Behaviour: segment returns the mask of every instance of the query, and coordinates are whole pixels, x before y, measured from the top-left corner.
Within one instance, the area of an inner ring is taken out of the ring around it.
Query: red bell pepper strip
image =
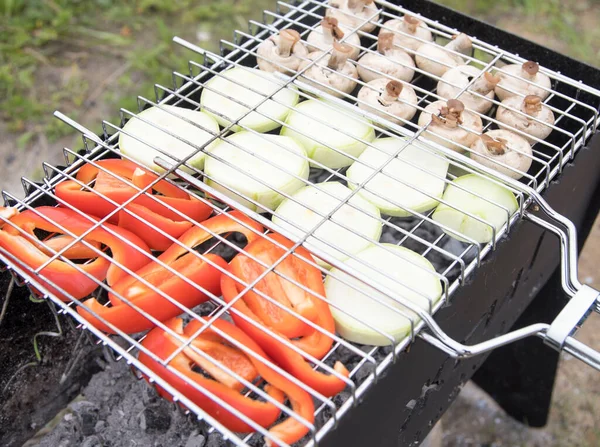
[[[39,229],[53,233],[62,233],[61,226],[77,237],[81,236],[93,226],[93,222],[73,211],[54,207],[38,207],[35,211],[27,210],[11,218],[10,222],[17,227],[7,224],[0,231],[0,245],[16,264],[25,270],[35,270],[49,260],[51,253],[48,249],[40,250],[40,243],[32,230]],[[39,282],[63,301],[70,301],[68,297],[52,286],[50,282],[55,284],[77,299],[84,298],[99,286],[95,281],[87,277],[86,273],[100,281],[106,279],[109,285],[116,283],[126,275],[124,271],[82,244],[77,244],[63,254],[69,259],[95,259],[89,263],[79,264],[75,267],[59,259],[54,260],[40,271]],[[83,238],[97,248],[101,243],[111,249],[113,259],[134,272],[153,259],[146,255],[151,252],[142,240],[128,231],[109,224],[104,224],[103,227],[94,228]],[[55,249],[63,248],[66,242],[72,241],[71,236],[65,236],[54,243],[52,238],[47,245]],[[125,240],[129,241],[133,246],[128,245]],[[115,234],[110,233],[107,229],[112,230]]]
[[[252,427],[208,396],[194,388],[189,382],[194,382],[202,388],[218,397],[260,426],[266,428],[275,422],[280,413],[279,407],[270,402],[257,401],[240,393],[243,384],[212,362],[204,358],[190,348],[186,348],[171,361],[170,365],[185,376],[187,380],[182,379],[143,351],[139,355],[139,360],[156,374],[229,429],[233,431],[245,433],[255,431]],[[285,395],[289,399],[293,410],[311,424],[314,422],[314,404],[309,394],[274,370],[265,362],[247,354],[219,335],[212,327],[226,334],[267,361],[270,361],[264,351],[244,331],[221,319],[213,321],[211,326],[191,341],[192,345],[207,354],[216,361],[249,381],[261,376],[267,383],[264,390],[279,403],[283,403]],[[160,328],[156,328],[149,333],[141,344],[163,361],[168,358],[181,344],[176,337]],[[269,429],[269,433],[283,442],[291,444],[301,439],[309,431],[308,427],[294,418],[290,417]],[[194,320],[183,329],[183,320],[176,318],[165,323],[168,329],[188,339],[198,331],[205,321]],[[212,379],[192,370],[192,365],[199,366],[211,375]],[[160,394],[171,401],[172,396],[160,387],[157,387]],[[273,445],[267,438],[267,445]]]
[[[138,193],[138,188],[145,188],[157,179],[157,175],[139,167],[135,163],[122,159],[107,159],[94,162],[99,166],[107,170],[106,172],[91,164],[84,165],[78,172],[76,177],[81,183],[88,184],[95,180],[93,191],[82,190],[80,184],[74,181],[65,181],[58,184],[55,189],[56,195],[65,202],[88,214],[100,217],[104,217],[115,210],[116,206],[101,196],[102,195],[120,205],[129,200]],[[194,221],[201,222],[211,214],[212,209],[209,205],[194,198],[184,191],[164,180],[155,183],[149,193],[155,191],[161,194],[151,197],[146,194],[142,194],[125,207],[135,213],[143,210],[143,217],[163,231],[176,239],[192,226],[191,222],[182,217],[170,208],[173,208]],[[124,211],[121,211],[109,218],[109,222],[122,226],[138,235],[154,250],[164,251],[173,243],[170,239]],[[127,180],[135,186],[129,186],[123,179]]]
[[[219,256],[212,254],[205,255],[207,262],[195,254],[190,252],[194,247],[212,238],[212,234],[203,228],[194,226],[179,238],[180,245],[175,243],[159,256],[159,260],[189,280],[191,284],[156,262],[149,263],[136,272],[136,276],[129,275],[113,286],[113,293],[108,294],[112,305],[108,307],[101,304],[94,298],[88,300],[83,304],[98,314],[100,319],[96,318],[84,307],[80,306],[77,311],[97,328],[109,333],[116,332],[103,322],[110,322],[122,331],[128,333],[140,332],[155,326],[152,322],[132,307],[120,299],[119,295],[129,300],[144,311],[160,321],[168,320],[182,313],[182,309],[137,278],[141,277],[165,294],[190,309],[206,301],[209,297],[193,284],[203,288],[213,295],[220,295],[220,271],[227,269],[227,263]],[[250,242],[261,236],[263,227],[239,212],[234,211],[216,216],[202,223],[203,227],[219,235],[226,233],[237,232],[243,233]],[[231,218],[235,217],[246,224],[249,229]],[[210,262],[217,265],[221,270],[214,266]]]
[[[241,298],[235,299],[242,291],[266,269],[247,255],[251,255],[270,265],[285,255],[285,250],[277,246],[265,237],[247,246],[244,253],[238,255],[230,263],[229,270],[240,282],[223,273],[221,280],[221,288],[225,302],[233,302],[233,308],[246,315],[307,353],[320,359],[328,352],[332,344],[332,338],[315,329],[304,336],[294,339],[281,321],[295,329],[306,324],[289,314],[284,316],[285,311],[275,307],[253,291],[247,291]],[[286,370],[311,387],[326,396],[332,396],[343,390],[346,382],[335,376],[327,375],[313,370],[301,355],[236,313],[232,312],[233,322],[251,337],[276,361]],[[335,333],[334,321],[327,303],[272,272],[270,272],[254,287],[287,307],[293,308],[300,314],[305,313],[313,318],[309,319],[330,333]],[[323,298],[325,293],[320,272],[317,268],[297,257],[289,255],[274,269],[302,284]],[[270,234],[267,236],[289,249],[293,246],[292,242],[277,234]],[[336,362],[334,370],[346,377],[350,374],[341,362]],[[311,259],[310,252],[299,246],[294,252],[307,259]],[[294,324],[294,319],[303,324]]]

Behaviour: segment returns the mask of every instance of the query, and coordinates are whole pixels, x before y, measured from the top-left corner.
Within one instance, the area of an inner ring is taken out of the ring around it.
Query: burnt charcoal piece
[[[95,427],[99,417],[99,409],[95,403],[85,401],[81,401],[72,404],[71,407],[77,418],[78,418],[81,432],[84,436],[91,436],[96,432]]]
[[[160,400],[147,406],[140,417],[140,425],[142,429],[149,433],[165,433],[169,429],[171,422],[172,407],[169,403],[163,400]]]

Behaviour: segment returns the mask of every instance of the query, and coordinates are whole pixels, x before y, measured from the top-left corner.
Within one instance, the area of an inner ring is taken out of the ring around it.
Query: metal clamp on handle
[[[557,350],[564,350],[579,359],[589,364],[597,369],[600,369],[600,353],[590,348],[572,337],[575,332],[583,323],[589,315],[600,302],[600,292],[584,284],[582,287],[568,303],[554,320],[544,335],[544,342],[550,346]]]

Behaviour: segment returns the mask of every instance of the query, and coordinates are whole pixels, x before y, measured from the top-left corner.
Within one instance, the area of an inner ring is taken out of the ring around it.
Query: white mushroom
[[[348,45],[342,44],[336,41],[334,42],[331,54],[326,54],[320,51],[310,53],[307,60],[300,65],[299,70],[302,70],[314,61],[318,60],[302,74],[302,80],[307,83],[316,87],[336,97],[344,97],[343,93],[347,94],[353,91],[356,85],[356,79],[358,79],[358,74],[355,66],[348,60],[351,49]]]
[[[532,148],[525,138],[507,130],[500,129],[486,132],[471,145],[471,158],[483,165],[515,179],[521,178],[529,169],[532,163]]]
[[[451,68],[466,64],[464,60],[460,55],[450,52],[452,51],[465,54],[469,52],[472,47],[471,39],[466,34],[462,33],[452,37],[454,38],[443,47],[433,43],[427,43],[418,47],[415,57],[417,66],[423,70],[436,76],[440,77]]]
[[[394,35],[388,32],[379,34],[377,47],[378,53],[366,53],[360,58],[357,69],[360,77],[367,83],[375,79],[384,77],[386,75],[398,80],[409,82],[413,79],[415,65],[413,60],[405,51],[398,48],[394,48],[393,43]]]
[[[531,136],[532,137],[524,136],[532,145],[537,141],[533,137],[542,140],[548,137],[552,130],[551,126],[555,124],[555,117],[551,109],[542,103],[542,99],[538,96],[533,95],[529,95],[524,98],[517,96],[512,96],[503,100],[496,113],[496,119],[508,127],[519,130]],[[502,105],[521,111],[522,113],[512,111]]]
[[[257,62],[260,69],[269,72],[280,72],[284,73],[295,72],[298,68],[303,59],[307,59],[308,51],[301,41],[300,35],[297,31],[289,29],[284,29],[277,35],[272,35],[258,46],[257,51]]]
[[[425,132],[424,136],[429,139],[458,152],[464,152],[465,149],[459,145],[470,147],[482,132],[483,128],[483,124],[481,118],[477,115],[464,109],[464,105],[460,100],[451,99],[446,102],[441,100],[433,102],[426,107],[419,117],[418,124],[420,127],[425,126],[431,123]],[[439,137],[445,137],[451,141],[446,141]]]
[[[394,33],[394,44],[404,49],[415,51],[424,43],[423,40],[432,42],[434,39],[432,34],[427,24],[412,16],[406,15],[399,19],[393,19],[385,22],[380,33],[389,32],[391,29]]]
[[[543,100],[547,98],[550,94],[551,82],[549,77],[539,71],[539,64],[533,61],[529,61],[522,64],[507,65],[501,68],[502,71],[498,73],[501,79],[495,90],[497,96],[502,100],[515,95],[519,94],[524,96],[529,95],[534,95],[538,96]]]
[[[475,92],[492,100],[495,98],[494,88],[501,78],[493,75],[489,72],[482,73],[482,71],[471,65],[461,65],[446,71],[437,85],[437,92],[439,96],[448,99],[455,98],[458,93],[469,85],[475,77],[476,79],[470,87],[457,98],[463,102],[467,109],[484,114],[488,112],[492,107],[493,103],[487,99],[469,92]]]
[[[328,4],[332,7],[327,9],[326,15],[337,19],[339,23],[353,29],[362,24],[359,29],[365,32],[370,32],[376,27],[376,23],[379,19],[378,9],[375,6],[373,0],[330,0]],[[370,21],[363,24],[365,20]]]
[[[384,78],[380,78],[369,82],[358,92],[359,107],[383,118],[399,125],[405,125],[404,120],[411,120],[415,114],[417,109],[415,107],[418,102],[418,98],[413,88],[409,85],[404,85],[398,81],[390,81]]]
[[[307,39],[307,44],[309,51],[321,51],[326,52],[332,47],[334,42],[340,40],[349,33],[347,29],[338,26],[338,19],[331,17],[326,17],[320,22],[322,23],[310,33]],[[360,52],[360,37],[355,33],[351,33],[344,39],[344,43],[348,44],[351,50],[349,56],[352,59],[356,60]]]

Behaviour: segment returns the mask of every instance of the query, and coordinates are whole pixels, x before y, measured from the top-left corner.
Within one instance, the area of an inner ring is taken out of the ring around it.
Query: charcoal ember
[[[158,402],[151,404],[145,408],[140,417],[140,425],[143,430],[149,433],[163,433],[167,431],[171,425],[172,413],[172,406],[167,402],[163,400],[159,400]]]
[[[194,431],[189,437],[186,442],[184,447],[204,447],[206,442],[206,438],[204,435],[200,434],[196,431]]]

